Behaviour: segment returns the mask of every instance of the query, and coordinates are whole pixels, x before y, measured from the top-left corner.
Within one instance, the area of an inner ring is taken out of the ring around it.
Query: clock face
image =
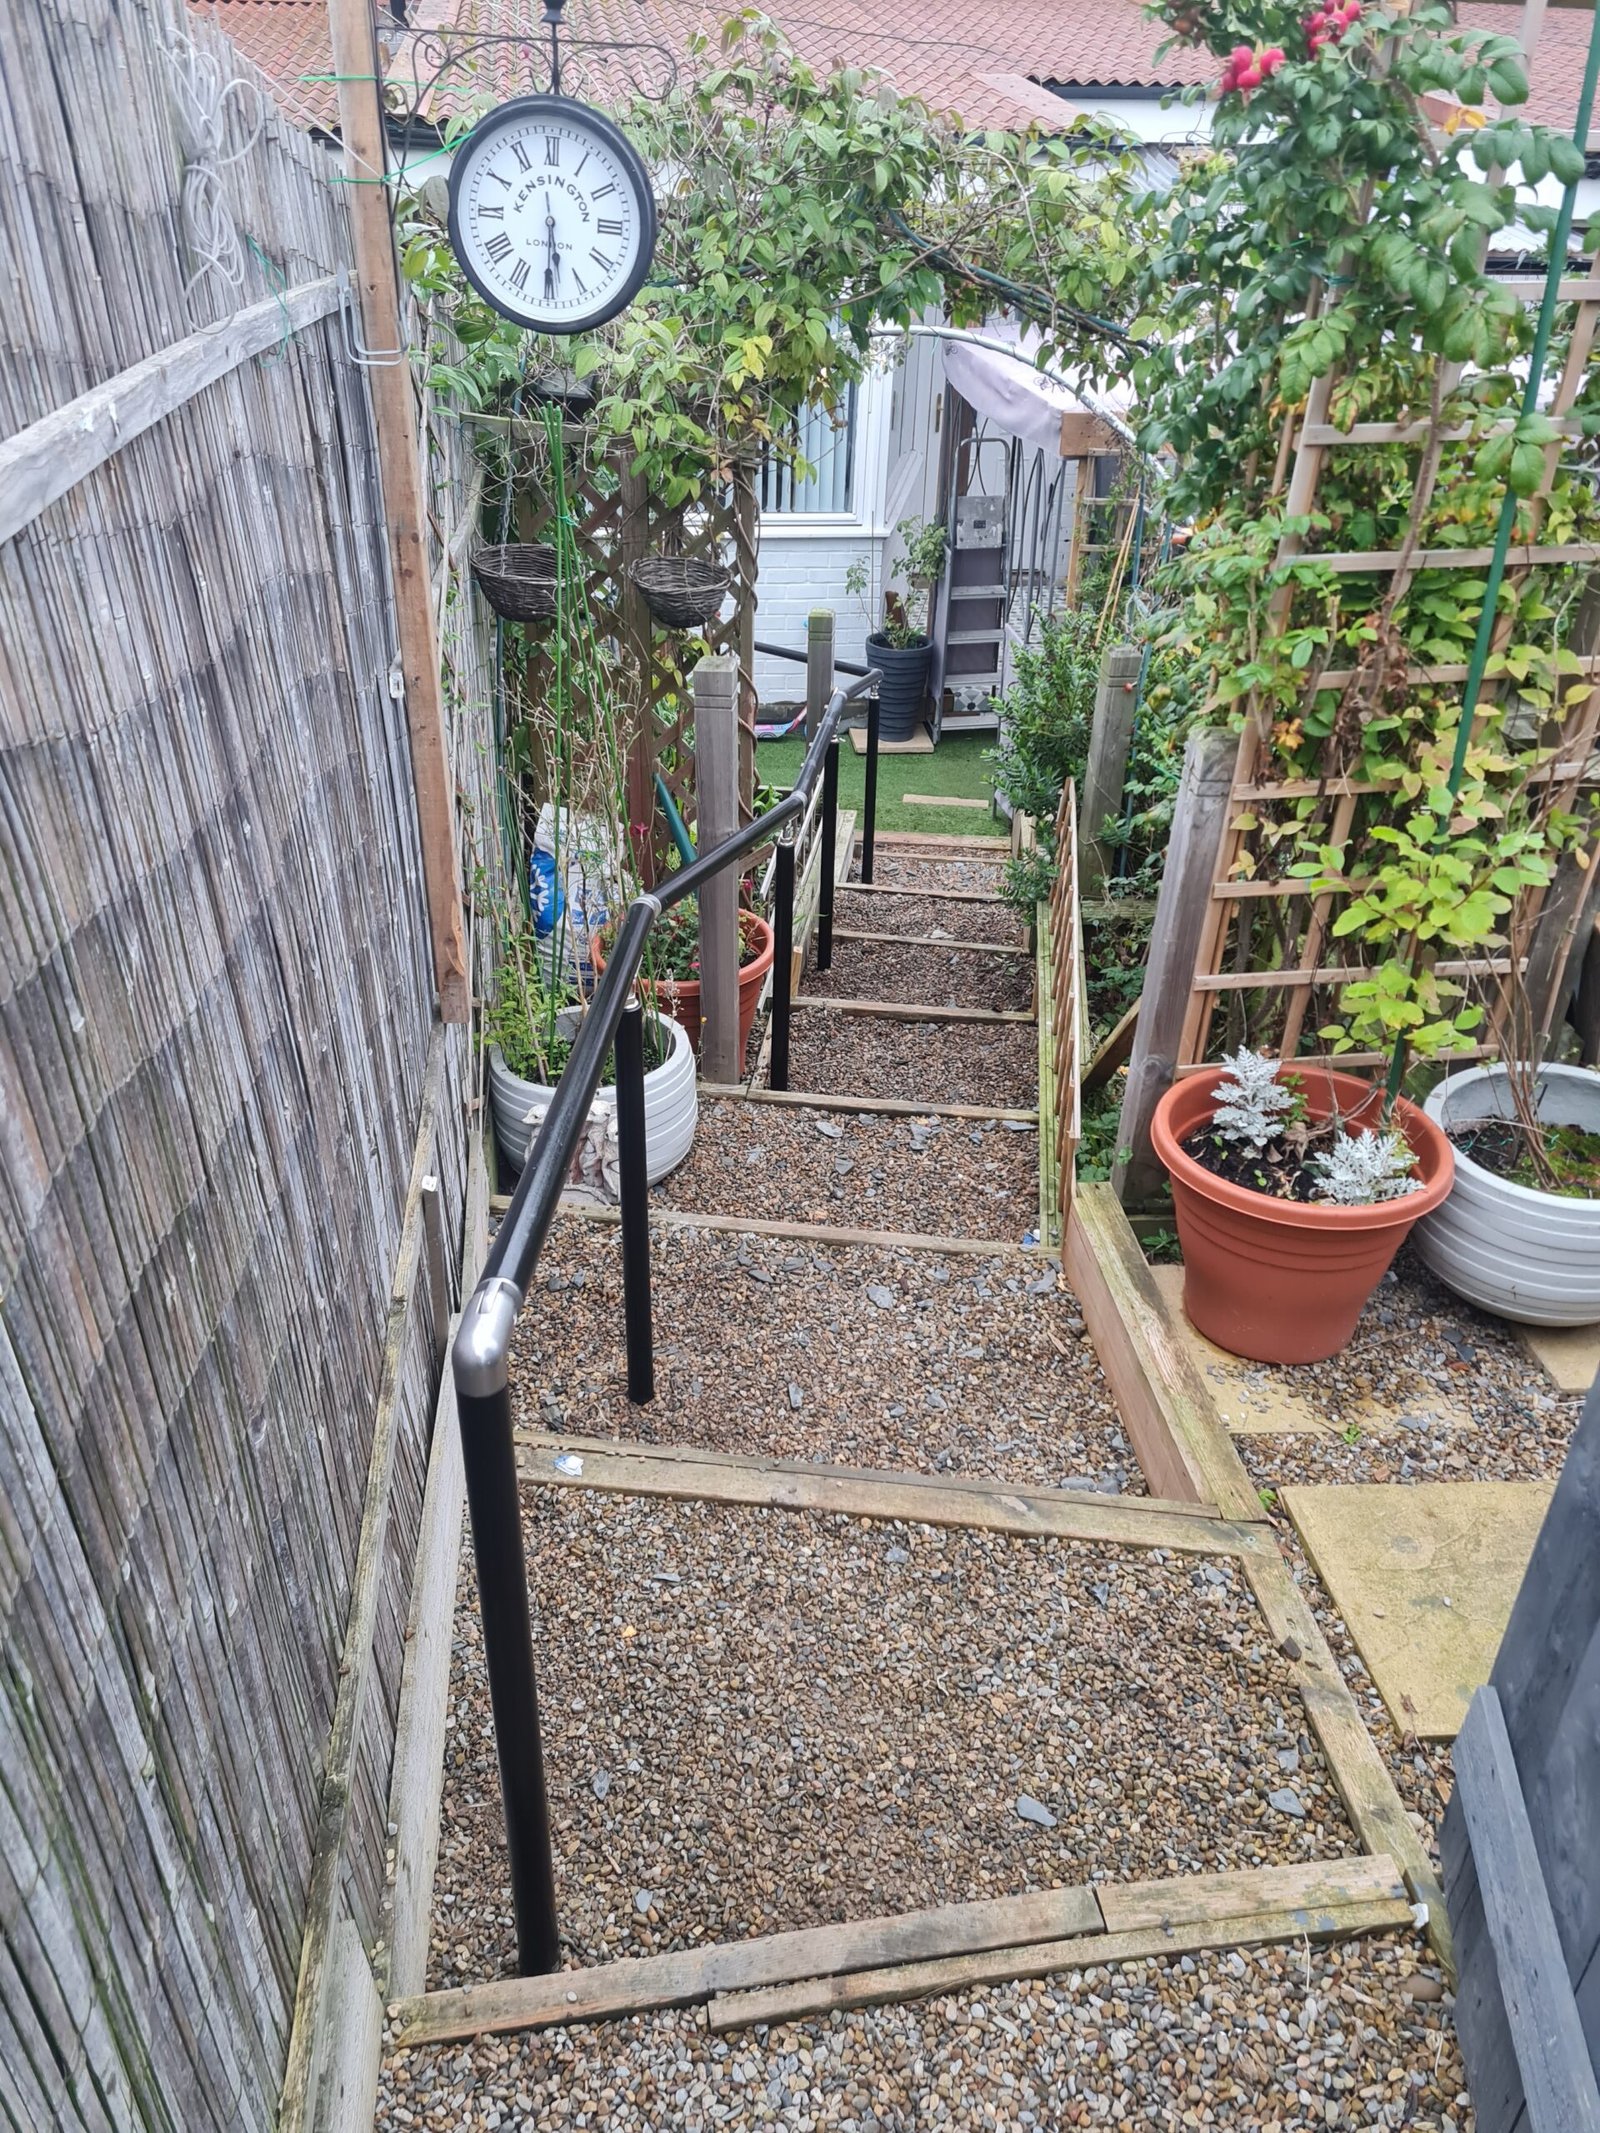
[[[488,113],[455,154],[449,180],[449,236],[467,278],[498,312],[531,329],[561,334],[581,333],[624,309],[645,278],[655,248],[656,214],[649,178],[637,151],[610,121],[586,105],[556,96],[532,96],[511,101]]]

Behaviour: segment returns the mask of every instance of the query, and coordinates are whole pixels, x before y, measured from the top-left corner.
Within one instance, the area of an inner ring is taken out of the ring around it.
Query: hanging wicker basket
[[[635,562],[629,567],[629,576],[642,596],[653,618],[667,628],[689,628],[701,626],[716,618],[733,579],[729,569],[697,559],[668,556],[650,556]]]
[[[557,615],[557,560],[555,548],[548,543],[522,543],[484,547],[472,558],[474,580],[493,609],[504,619],[520,622],[548,621]]]

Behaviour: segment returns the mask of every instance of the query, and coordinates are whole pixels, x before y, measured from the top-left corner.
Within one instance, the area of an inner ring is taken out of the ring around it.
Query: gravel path
[[[832,2133],[1052,2133],[1069,2128],[1221,2127],[1252,2133],[1354,2133],[1401,2126],[1413,2133],[1467,2133],[1473,2122],[1449,2004],[1409,1936],[1391,1935],[1332,1945],[1222,1952],[1103,1968],[725,2036],[709,2036],[691,2010],[397,2055],[384,2066],[376,2124],[382,2133],[413,2124],[444,2133],[499,2126],[520,2133],[588,2126],[606,2133],[701,2133],[765,2125]]]
[[[907,848],[896,849],[880,841],[875,852],[874,881],[887,885],[998,894],[1004,873],[1005,855],[996,851],[974,856],[925,856]],[[859,851],[853,861],[852,872],[859,874]]]
[[[813,995],[1032,1012],[1034,960],[1026,955],[998,956],[896,944],[836,941],[831,966],[827,973],[808,966],[801,990]]]
[[[1451,1743],[1420,1740],[1397,1729],[1343,1619],[1305,1554],[1291,1522],[1281,1513],[1274,1520],[1281,1548],[1293,1575],[1326,1638],[1374,1742],[1389,1769],[1405,1809],[1436,1864],[1438,1860],[1438,1829],[1454,1785]]]
[[[1291,1386],[1309,1406],[1345,1429],[1345,1435],[1243,1434],[1232,1439],[1254,1484],[1267,1491],[1293,1484],[1421,1483],[1556,1478],[1583,1402],[1556,1392],[1508,1326],[1453,1297],[1410,1251],[1404,1250],[1367,1307],[1355,1337],[1341,1355],[1324,1363],[1262,1372]],[[1420,1741],[1396,1728],[1340,1613],[1306,1557],[1290,1521],[1280,1512],[1274,1517],[1281,1544],[1396,1783],[1407,1812],[1436,1858],[1437,1829],[1453,1783],[1449,1743]],[[1374,1424],[1368,1402],[1390,1409],[1394,1417]]]
[[[955,902],[935,896],[876,896],[866,892],[854,894],[843,888],[835,902],[835,926],[858,931],[927,936],[941,933],[953,939],[1001,944],[1021,944],[1024,932],[1014,911],[999,903]]]
[[[651,1241],[658,1398],[646,1410],[629,1406],[624,1382],[620,1250],[615,1227],[559,1217],[512,1345],[512,1393],[517,1422],[603,1436],[700,1445],[734,1452],[1145,1493],[1074,1301],[1044,1257],[1018,1254],[995,1258],[807,1245],[794,1240],[657,1229]]]
[[[1256,1485],[1274,1487],[1293,1482],[1376,1482],[1555,1479],[1581,1408],[1581,1398],[1558,1393],[1509,1327],[1453,1297],[1408,1250],[1376,1291],[1348,1348],[1329,1362],[1275,1371],[1319,1413],[1349,1432],[1346,1436],[1242,1436],[1234,1439]],[[1364,1403],[1376,1399],[1395,1412],[1395,1421],[1375,1428]],[[1449,1421],[1451,1408],[1466,1421]]]
[[[907,1119],[702,1098],[699,1130],[690,1158],[657,1189],[658,1202],[675,1208],[793,1220],[823,1220],[836,1225],[1018,1242],[1038,1221],[1037,1129],[1025,1124],[930,1117]]]
[[[992,1104],[1004,1107],[1033,1107],[1038,1083],[1038,1040],[1035,1026],[916,1023],[820,1010],[798,1010],[791,1020],[790,1087],[819,1093],[876,1095],[914,1102]]]
[[[1303,1719],[1299,1696],[1235,1565],[1140,1551],[800,1514],[527,1488],[524,1507],[558,1883],[567,1958],[584,1963],[1073,1882],[1155,1877],[1349,1854],[1359,1848]],[[494,1751],[470,1565],[463,1563],[447,1739],[432,1981],[440,1985],[496,1976],[514,1963]]]

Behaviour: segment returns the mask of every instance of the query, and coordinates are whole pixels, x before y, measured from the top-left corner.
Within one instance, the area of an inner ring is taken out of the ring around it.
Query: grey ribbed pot
[[[925,637],[918,644],[905,648],[893,647],[881,633],[873,633],[867,640],[869,663],[879,669],[881,677],[878,694],[880,719],[879,732],[882,741],[902,741],[912,739],[923,719],[933,652],[931,640]]]
[[[1528,1324],[1571,1326],[1600,1321],[1600,1200],[1567,1198],[1538,1191],[1495,1176],[1457,1149],[1454,1187],[1442,1206],[1418,1225],[1413,1241],[1426,1264],[1459,1296],[1507,1319]],[[1492,1065],[1451,1075],[1426,1100],[1425,1111],[1446,1130],[1472,1120],[1513,1116],[1505,1068]],[[1539,1072],[1539,1116],[1546,1121],[1600,1132],[1600,1074],[1581,1068],[1550,1064]]]

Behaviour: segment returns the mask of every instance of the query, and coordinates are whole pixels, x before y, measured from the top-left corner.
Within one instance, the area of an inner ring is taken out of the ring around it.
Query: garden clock
[[[531,330],[570,335],[596,327],[625,309],[648,273],[656,239],[656,208],[648,174],[636,149],[610,120],[589,106],[563,96],[542,94],[512,100],[489,112],[455,153],[449,180],[448,236],[465,275],[493,309]]]

